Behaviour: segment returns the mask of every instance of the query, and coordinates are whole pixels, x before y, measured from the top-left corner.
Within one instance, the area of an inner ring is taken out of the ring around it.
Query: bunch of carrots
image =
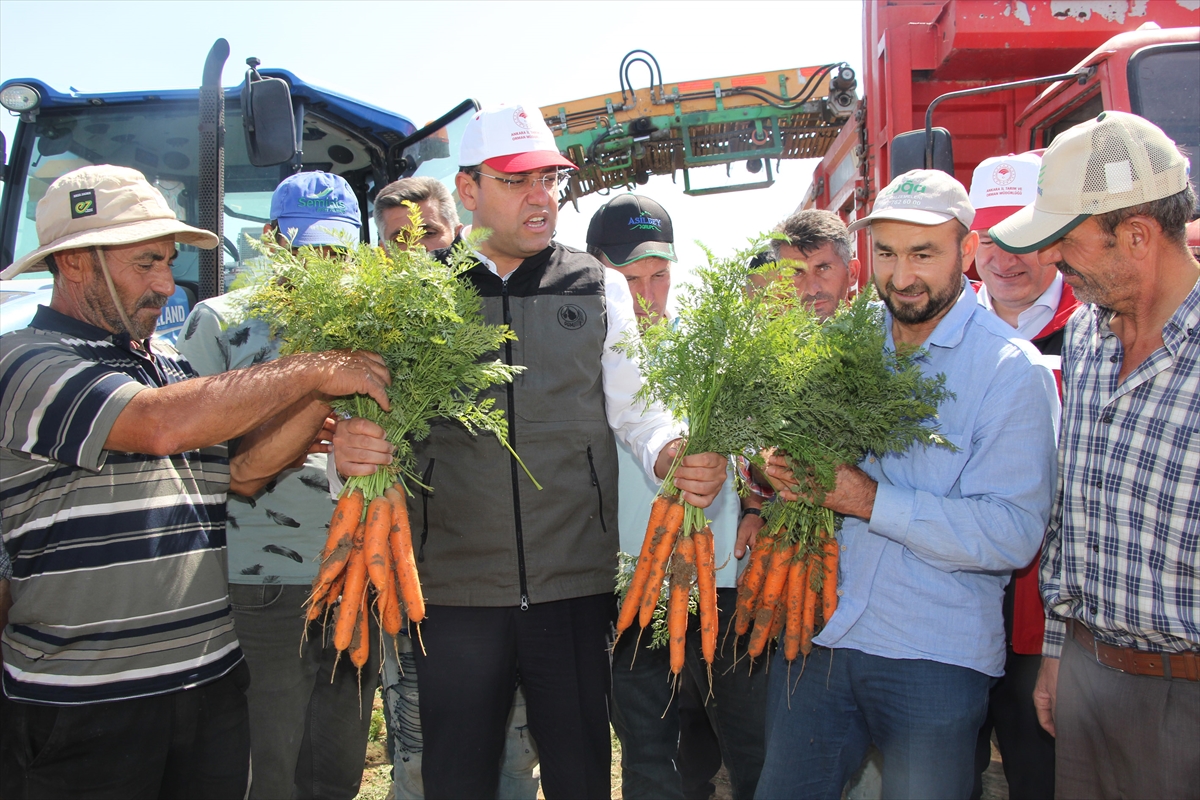
[[[368,580],[375,592],[375,611],[384,632],[393,636],[399,634],[402,624],[400,601],[410,622],[418,625],[424,618],[425,606],[416,568],[407,507],[398,484],[367,504],[360,488],[345,492],[338,501],[321,556],[320,568],[307,603],[307,619],[311,621],[326,617],[340,598],[335,624],[333,641],[338,652],[347,651],[353,665],[361,670],[369,658],[368,615]]]
[[[637,619],[642,630],[649,626],[662,592],[664,578],[670,575],[667,618],[671,673],[678,675],[684,666],[688,607],[693,584],[698,586],[702,655],[710,670],[715,657],[717,636],[717,607],[713,535],[707,524],[685,536],[679,536],[685,521],[685,504],[667,494],[660,494],[653,503],[645,539],[631,580],[619,613],[617,628],[618,639]]]
[[[748,646],[749,655],[754,659],[761,655],[769,641],[779,639],[781,635],[786,660],[793,661],[801,654],[806,656],[811,652],[813,637],[818,630],[817,611],[820,606],[822,627],[830,619],[837,607],[838,544],[833,536],[824,536],[818,548],[802,553],[797,542],[788,543],[779,536],[772,536],[764,529],[757,539],[739,589],[734,624],[735,635],[742,636],[753,627]]]
[[[395,450],[394,460],[371,475],[350,477],[340,496],[308,604],[308,619],[320,619],[342,598],[335,623],[335,642],[359,667],[367,660],[367,579],[374,586],[376,610],[384,630],[394,635],[401,627],[400,597],[410,620],[418,623],[425,614],[415,567],[405,499],[414,484],[421,486],[412,444],[426,437],[434,420],[455,420],[473,434],[486,430],[509,452],[505,414],[485,392],[490,386],[509,382],[524,368],[508,366],[495,357],[501,345],[516,338],[509,326],[488,324],[478,292],[458,277],[475,263],[472,255],[487,234],[476,230],[454,249],[447,265],[430,256],[419,243],[422,234],[419,208],[410,204],[410,224],[403,232],[405,249],[348,242],[340,250],[301,248],[298,253],[263,242],[255,244],[268,262],[254,273],[243,302],[245,315],[271,322],[272,333],[281,339],[280,354],[346,349],[372,351],[382,356],[394,379],[388,388],[389,412],[365,395],[334,399],[330,404],[337,416],[368,418],[382,427]]]

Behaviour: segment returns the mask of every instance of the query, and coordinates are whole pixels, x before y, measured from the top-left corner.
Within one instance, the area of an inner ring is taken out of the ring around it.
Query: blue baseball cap
[[[287,177],[272,194],[271,218],[278,223],[279,231],[287,236],[292,247],[311,245],[342,245],[346,236],[352,241],[358,241],[361,224],[360,210],[356,196],[347,181],[338,175],[322,172],[302,172]]]

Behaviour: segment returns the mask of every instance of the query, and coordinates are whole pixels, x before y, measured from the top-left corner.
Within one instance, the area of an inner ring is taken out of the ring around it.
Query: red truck
[[[933,125],[947,129],[953,144],[952,158],[939,164],[968,187],[975,167],[985,158],[1047,147],[1058,133],[1109,108],[1135,113],[1152,120],[1188,152],[1196,177],[1200,136],[1200,3],[1193,0],[1120,0],[1105,2],[1024,0],[869,0],[864,3],[863,45],[864,97],[817,167],[801,207],[833,210],[848,222],[868,214],[875,196],[895,175],[922,165],[923,147],[908,150],[895,141],[897,135],[925,128],[927,111],[934,104]],[[870,269],[864,232],[859,234],[859,252]],[[981,92],[937,100],[940,96],[968,89]],[[984,91],[985,87],[1019,82],[1023,85]],[[1075,77],[1046,81],[1048,77],[1073,73]]]

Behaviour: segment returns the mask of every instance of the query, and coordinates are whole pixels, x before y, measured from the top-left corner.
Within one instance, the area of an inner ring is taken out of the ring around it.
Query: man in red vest
[[[1041,157],[1033,152],[987,159],[975,169],[969,195],[977,213],[970,230],[979,231],[980,241],[975,263],[983,285],[978,288],[978,300],[1014,329],[1013,337],[1029,340],[1041,352],[1053,370],[1061,393],[1060,356],[1066,322],[1080,304],[1053,264],[1039,265],[1036,252],[1024,255],[1006,252],[992,241],[987,230],[1035,200]],[[1054,739],[1040,727],[1032,697],[1041,658],[1045,613],[1038,586],[1038,557],[1027,566],[1014,572],[1004,596],[1004,616],[1008,647],[1004,675],[991,691],[988,715],[980,731],[976,758],[977,776],[972,798],[981,797],[981,776],[990,761],[990,742],[993,729],[996,733],[1010,794],[1014,797],[1052,797],[1054,793]]]

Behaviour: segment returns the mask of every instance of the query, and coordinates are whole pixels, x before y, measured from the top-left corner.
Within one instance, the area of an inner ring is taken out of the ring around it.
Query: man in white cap
[[[246,794],[250,759],[246,698],[247,672],[230,615],[225,554],[226,491],[252,493],[306,449],[330,412],[326,397],[367,392],[386,405],[387,369],[374,354],[323,353],[289,357],[233,375],[199,378],[170,347],[151,340],[158,312],[175,289],[171,269],[179,242],[210,249],[218,244],[214,234],[183,224],[141,173],[122,167],[89,166],[56,179],[38,205],[36,221],[41,246],[6,269],[3,278],[44,263],[55,278],[51,306],[39,308],[30,327],[0,336],[0,468],[5,506],[0,529],[13,566],[12,605],[3,635],[5,712],[0,723],[0,795],[7,797],[234,797]],[[241,437],[240,448],[229,457],[226,442]]]
[[[422,772],[426,797],[495,797],[505,728],[518,672],[526,695],[529,726],[538,748],[546,797],[609,797],[611,759],[607,699],[610,672],[607,640],[615,615],[614,578],[618,546],[616,433],[637,455],[642,468],[662,480],[679,445],[678,430],[667,414],[633,401],[642,381],[636,365],[613,347],[637,328],[627,280],[584,253],[553,241],[560,181],[574,165],[560,154],[554,138],[534,105],[501,106],[478,111],[464,129],[456,184],[463,206],[473,213],[473,228],[491,231],[462,277],[481,294],[489,321],[510,323],[520,339],[502,347],[501,360],[528,368],[494,396],[509,425],[509,442],[544,488],[538,490],[518,463],[487,436],[474,437],[455,424],[435,424],[428,438],[414,445],[423,482],[433,489],[409,501],[428,616],[421,627],[424,647],[416,650],[424,746]],[[368,474],[392,457],[377,425],[353,419],[335,434],[334,453],[341,474]],[[702,508],[710,505],[725,478],[725,458],[709,453],[684,457],[674,477],[686,500]]]
[[[1200,566],[1200,298],[1200,266],[1187,248],[1186,230],[1197,200],[1188,178],[1188,159],[1160,129],[1136,115],[1108,111],[1059,135],[1044,155],[1036,202],[990,229],[991,238],[1010,252],[1037,253],[1041,263],[1055,266],[1085,306],[1068,324],[1062,351],[1063,409],[1058,491],[1042,558],[1040,587],[1049,613],[1035,698],[1043,726],[1056,737],[1056,794],[1060,797],[1195,797],[1200,786],[1200,619],[1197,615]]]
[[[1044,357],[1060,385],[1059,366],[1065,324],[1080,304],[1053,265],[1040,263],[1035,253],[1015,254],[1003,250],[989,237],[988,229],[1035,201],[1041,158],[1036,152],[985,159],[974,171],[969,197],[977,212],[970,228],[981,237],[974,264],[983,283],[978,292],[979,301],[1012,327],[1014,337],[1030,340]],[[987,717],[980,731],[976,754],[976,783],[971,797],[978,799],[982,793],[982,774],[990,764],[992,733],[996,734],[1009,790],[1014,797],[1052,797],[1054,793],[1054,739],[1039,726],[1032,694],[1040,664],[1045,612],[1038,586],[1038,557],[1014,573],[1004,594],[1004,615],[1007,646],[1004,675],[991,690]]]
[[[873,249],[874,280],[885,306],[886,348],[924,348],[920,363],[926,375],[943,375],[951,395],[938,409],[939,430],[955,447],[913,448],[902,453],[872,454],[856,467],[842,467],[824,505],[845,517],[838,539],[841,547],[838,609],[820,634],[797,684],[791,684],[781,652],[772,670],[767,723],[767,756],[756,797],[837,797],[873,742],[884,756],[882,792],[884,797],[966,797],[971,791],[976,738],[986,710],[990,685],[1003,671],[1005,656],[1002,597],[1010,572],[1029,563],[1041,542],[1050,508],[1054,462],[1054,415],[1058,407],[1053,378],[1029,343],[1011,339],[1011,328],[980,306],[963,273],[977,249],[977,234],[968,231],[975,213],[964,188],[946,173],[919,169],[898,177],[881,192],[870,215],[849,225],[851,231],[869,225]],[[796,498],[796,484],[780,458],[773,458],[768,473],[785,499]]]
[[[252,496],[231,495],[228,505],[228,570],[232,614],[252,681],[247,693],[253,773],[252,800],[285,797],[351,800],[359,791],[370,725],[369,709],[379,682],[378,625],[370,618],[371,653],[360,678],[354,669],[335,669],[339,654],[332,642],[332,627],[307,622],[304,605],[316,574],[333,507],[326,475],[328,445],[318,445],[299,463],[290,465]],[[335,248],[358,241],[361,223],[359,204],[351,186],[340,175],[324,172],[301,172],[286,177],[274,191],[264,236],[283,247]],[[184,325],[176,347],[200,375],[215,375],[278,359],[280,338],[272,336],[268,320],[243,317],[248,288],[197,303]]]

